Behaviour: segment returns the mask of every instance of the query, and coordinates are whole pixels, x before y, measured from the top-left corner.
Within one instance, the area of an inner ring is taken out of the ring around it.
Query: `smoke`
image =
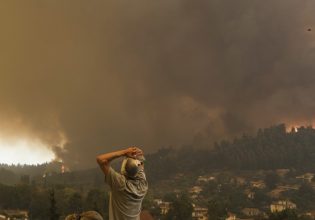
[[[83,167],[94,165],[94,157],[99,153],[132,145],[140,145],[147,152],[163,146],[179,146],[183,144],[192,144],[197,147],[210,147],[214,141],[230,137],[282,122],[291,124],[303,122],[312,123],[314,119],[315,98],[314,83],[315,33],[307,30],[314,26],[315,16],[311,9],[315,7],[314,1],[308,0],[301,2],[291,0],[269,1],[250,0],[236,1],[221,0],[125,1],[120,0],[110,1],[39,1],[12,1],[3,3],[0,9],[0,24],[2,31],[0,38],[0,131],[8,136],[24,135],[33,138],[37,138],[51,146],[59,157],[72,166]]]

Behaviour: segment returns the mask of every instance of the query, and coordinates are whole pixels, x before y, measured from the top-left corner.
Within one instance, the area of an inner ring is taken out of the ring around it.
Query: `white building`
[[[254,199],[255,195],[255,192],[254,192],[249,189],[245,189],[244,192],[244,194],[248,197],[246,198],[253,199]]]
[[[296,204],[293,203],[293,202],[286,200],[281,200],[276,202],[275,202],[270,205],[270,209],[272,213],[276,212],[280,212],[286,209],[296,209]]]
[[[201,207],[195,206],[193,203],[193,207],[192,218],[194,220],[208,220],[208,208]]]
[[[228,217],[224,220],[237,220],[236,215],[233,213],[228,213]]]
[[[200,176],[197,178],[197,182],[199,183],[203,183],[201,182],[207,183],[207,182],[215,180],[215,177],[211,176]]]
[[[194,194],[199,194],[202,190],[203,189],[199,186],[193,186],[189,191],[189,193]]]
[[[1,215],[0,213],[0,220],[29,220],[28,213],[27,211],[23,210],[2,210],[3,211],[0,211]]]
[[[247,216],[257,216],[261,214],[261,211],[259,209],[255,208],[244,208],[243,210],[242,208],[242,213]]]
[[[161,200],[163,199],[154,199],[153,202],[157,205],[159,206],[163,201]]]
[[[161,214],[164,215],[168,213],[170,209],[171,205],[171,203],[169,202],[163,202],[159,205],[160,211],[161,209]]]
[[[314,174],[312,173],[306,173],[300,176],[295,177],[298,179],[302,179],[304,181],[308,182],[312,182],[312,180],[314,176]]]
[[[256,181],[251,181],[250,184],[252,188],[264,189],[266,186],[265,182],[263,180],[260,180]]]

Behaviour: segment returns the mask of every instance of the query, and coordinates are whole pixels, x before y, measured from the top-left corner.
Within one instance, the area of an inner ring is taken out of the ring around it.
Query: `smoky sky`
[[[161,147],[190,144],[196,147],[210,147],[214,141],[248,132],[282,122],[292,125],[299,123],[312,123],[314,119],[315,101],[315,12],[315,2],[311,0],[300,1],[290,0],[269,1],[253,0],[232,1],[228,0],[176,0],[160,1],[146,0],[84,1],[78,0],[56,1],[27,0],[0,2],[0,131],[2,136],[15,138],[21,136],[38,139],[52,147],[58,156],[71,166],[84,167],[95,166],[95,156],[99,153],[132,145],[142,146],[145,152],[151,152]],[[67,140],[64,149],[60,149],[62,138]]]

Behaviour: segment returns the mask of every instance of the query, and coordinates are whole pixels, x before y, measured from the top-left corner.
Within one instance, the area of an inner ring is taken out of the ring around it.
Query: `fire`
[[[299,128],[302,127],[313,127],[313,124],[315,123],[293,123],[295,124],[291,123],[293,124],[286,125],[286,132],[288,133],[293,132],[297,133],[295,132],[298,132]]]
[[[29,164],[27,165],[36,164],[40,164],[54,160],[55,155],[51,149],[40,141],[38,140],[23,139],[13,140],[6,140],[0,137],[0,163],[9,164]]]
[[[288,133],[292,132],[296,132],[294,133],[298,132],[298,127],[300,126],[287,126],[286,128],[286,132]]]

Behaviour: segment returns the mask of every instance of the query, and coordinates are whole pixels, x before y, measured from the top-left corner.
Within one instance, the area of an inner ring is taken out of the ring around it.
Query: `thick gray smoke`
[[[120,146],[141,145],[147,152],[163,146],[179,146],[183,144],[192,144],[197,147],[211,147],[213,141],[283,122],[293,125],[297,123],[312,123],[314,119],[315,101],[315,15],[313,11],[315,4],[313,0],[298,1],[294,0],[265,1],[255,0],[230,1],[226,0],[174,0],[162,1],[144,0],[128,1],[124,0],[106,1],[91,0],[43,1],[2,1],[0,9],[0,121],[0,132],[8,136],[15,136],[21,134],[40,139],[52,146],[57,154],[72,166],[83,167],[94,165],[94,157],[98,153],[116,149]],[[65,137],[67,141],[64,151],[58,147]]]

